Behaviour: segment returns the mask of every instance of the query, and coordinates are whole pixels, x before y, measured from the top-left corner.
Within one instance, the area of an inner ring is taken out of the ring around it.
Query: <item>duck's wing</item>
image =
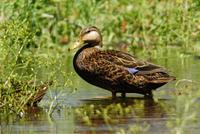
[[[97,51],[93,53],[93,54],[85,56],[83,60],[79,61],[79,66],[82,71],[87,75],[87,80],[92,79],[92,81],[102,82],[99,84],[104,85],[114,85],[120,88],[130,87],[154,89],[161,86],[166,83],[174,79],[174,78],[165,73],[165,70],[158,66],[149,63],[136,60],[137,59],[128,54],[122,52],[116,51]]]
[[[112,54],[112,58],[106,51],[106,53],[102,51],[99,51],[86,58],[89,58],[84,60],[86,61],[80,61],[79,64],[81,67],[81,69],[84,68],[84,71],[88,72],[85,74],[90,74],[88,79],[93,79],[95,82],[96,78],[97,80],[102,82],[102,84],[108,83],[112,85],[124,85],[125,83],[129,85],[133,85],[139,83],[140,85],[144,85],[147,82],[144,77],[141,77],[141,79],[137,79],[133,74],[129,73],[129,72],[125,66],[124,68],[121,64],[120,65],[118,60],[114,60],[115,57]],[[141,76],[137,76],[138,78]]]
[[[101,51],[100,56],[106,60],[107,60],[116,65],[121,66],[128,69],[129,72],[136,74],[150,74],[160,72],[168,74],[166,73],[168,72],[164,68],[154,64],[137,59],[133,56],[127,53],[126,53],[119,51],[111,50],[107,50],[109,51]]]

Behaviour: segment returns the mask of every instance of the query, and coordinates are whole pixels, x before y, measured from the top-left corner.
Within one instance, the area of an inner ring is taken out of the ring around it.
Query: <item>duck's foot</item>
[[[121,97],[124,98],[126,98],[126,93],[124,91],[122,94],[121,92]]]

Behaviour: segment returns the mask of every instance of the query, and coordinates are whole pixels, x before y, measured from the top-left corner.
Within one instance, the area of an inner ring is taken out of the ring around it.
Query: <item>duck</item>
[[[126,93],[134,93],[144,95],[144,97],[151,98],[153,97],[152,91],[162,86],[171,81],[175,80],[174,76],[169,75],[166,69],[160,66],[137,58],[128,53],[116,50],[102,50],[103,42],[102,36],[100,31],[97,27],[93,26],[89,26],[81,30],[78,40],[75,44],[72,49],[80,48],[76,52],[73,59],[73,66],[76,73],[83,79],[87,82],[93,85],[109,91],[112,93],[112,99],[116,98],[117,93],[120,93],[122,98],[126,98]]]
[[[31,81],[20,81],[12,79],[11,80],[11,88],[13,89],[12,94],[14,94],[15,98],[15,99],[20,105],[23,104],[25,106],[38,107],[39,102],[41,101],[47,92],[50,85],[51,86],[53,83],[53,81],[50,81],[42,82],[30,80]],[[29,90],[24,90],[24,88],[28,89],[32,89],[35,91]],[[25,97],[27,98],[25,100],[20,98],[24,98]],[[5,92],[4,92],[3,95],[7,93]],[[4,91],[6,90],[1,90]]]
[[[27,100],[26,106],[31,106],[38,107],[39,102],[41,101],[46,94],[49,88],[53,83],[52,79],[51,81],[47,81],[36,86],[34,90],[36,91],[34,93],[28,101]],[[33,85],[33,82],[32,83]]]

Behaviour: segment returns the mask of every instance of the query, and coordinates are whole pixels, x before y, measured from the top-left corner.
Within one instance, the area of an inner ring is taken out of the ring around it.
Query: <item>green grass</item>
[[[19,95],[18,100],[14,99],[16,87],[12,83],[13,80],[17,82],[24,82],[32,80],[46,82],[44,81],[54,80],[54,88],[63,87],[74,88],[71,72],[72,64],[71,66],[72,52],[67,51],[68,47],[74,43],[81,29],[89,25],[94,25],[100,28],[103,34],[104,48],[116,48],[121,49],[120,42],[124,42],[130,53],[134,53],[141,50],[143,55],[153,50],[165,49],[170,46],[175,47],[179,47],[181,51],[192,53],[199,53],[199,49],[200,27],[200,12],[199,8],[200,2],[196,0],[129,0],[131,1],[117,0],[104,1],[96,0],[35,0],[4,0],[0,2],[0,113],[14,113],[19,114],[23,109],[28,96]],[[33,92],[35,86],[25,85],[21,87],[24,92]],[[186,124],[177,121],[176,125],[180,128]],[[179,102],[179,97],[174,99],[180,104],[189,102]],[[180,117],[181,122],[183,117],[185,119],[185,114]],[[172,129],[177,133],[179,132],[179,129]],[[187,98],[191,99],[190,96],[183,96]],[[23,102],[18,105],[18,102]],[[182,99],[186,101],[183,97]]]

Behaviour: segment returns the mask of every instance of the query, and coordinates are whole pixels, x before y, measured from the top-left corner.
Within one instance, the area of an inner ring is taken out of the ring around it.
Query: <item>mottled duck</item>
[[[125,97],[127,93],[136,93],[141,94],[147,97],[152,97],[152,90],[156,89],[169,82],[175,79],[175,77],[171,76],[167,73],[166,69],[157,65],[144,61],[137,59],[133,56],[127,53],[121,51],[111,50],[101,50],[102,42],[102,37],[100,32],[98,28],[93,26],[91,26],[84,29],[80,32],[79,39],[74,48],[80,47],[76,53],[73,60],[73,64],[74,68],[78,75],[86,81],[91,84],[102,88],[108,90],[112,92],[112,97],[115,98],[117,93],[121,93],[121,97]]]
[[[11,80],[11,88],[13,89],[12,93],[14,94],[15,98],[14,98],[19,104],[23,104],[27,106],[37,106],[38,104],[42,99],[46,93],[48,89],[48,87],[52,85],[53,81],[44,82],[44,83],[36,81],[21,81]],[[3,97],[6,92],[5,92],[3,92],[2,95]],[[4,91],[7,89],[2,89],[2,91]],[[25,102],[22,102],[23,101]]]

